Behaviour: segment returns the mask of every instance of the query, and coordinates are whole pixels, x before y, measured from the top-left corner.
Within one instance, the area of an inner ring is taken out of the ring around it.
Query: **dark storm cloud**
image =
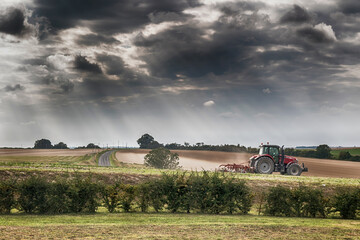
[[[17,84],[13,85],[9,85],[5,86],[4,90],[7,92],[10,92],[21,91],[25,89],[25,87],[20,84]]]
[[[293,7],[293,9],[289,11],[281,17],[280,22],[283,23],[302,23],[309,22],[311,19],[311,17],[307,11],[303,8],[295,4]]]
[[[19,9],[15,8],[8,8],[0,17],[0,32],[1,32],[12,35],[21,36],[27,31],[27,29],[24,23],[25,19],[25,17],[23,11]]]
[[[115,43],[119,44],[120,42],[116,39],[115,38],[102,35],[98,34],[88,34],[86,35],[82,35],[76,40],[77,44],[87,46],[96,46],[100,44],[115,44]]]
[[[360,2],[357,0],[339,0],[339,5],[340,11],[346,14],[355,14],[360,13]]]
[[[299,37],[302,37],[307,39],[312,42],[317,43],[330,43],[334,41],[334,40],[328,37],[323,31],[310,27],[306,27],[304,28],[298,29],[297,32],[296,32]]]
[[[92,63],[87,60],[85,56],[77,55],[74,60],[74,65],[75,69],[76,69],[82,72],[95,73],[99,74],[103,72],[102,71],[100,67],[97,63]]]
[[[140,36],[136,39],[135,44],[148,50],[143,56],[143,60],[147,63],[148,68],[153,75],[160,77],[176,78],[178,74],[196,78],[212,73],[216,75],[221,75],[230,72],[239,72],[246,68],[253,53],[253,48],[257,46],[265,46],[277,41],[269,37],[267,31],[258,31],[254,28],[256,24],[266,26],[268,23],[266,16],[259,15],[255,14],[251,15],[242,14],[241,10],[235,11],[233,8],[231,12],[227,11],[212,27],[213,34],[207,35],[208,32],[195,24],[176,26],[166,31],[148,37]]]
[[[125,68],[125,64],[122,58],[118,56],[113,55],[99,54],[96,58],[97,61],[100,62],[105,65],[106,71],[107,74],[112,75],[118,75],[122,74],[128,70]]]
[[[88,24],[94,32],[108,33],[129,32],[145,24],[150,22],[149,14],[156,12],[176,13],[181,15],[183,10],[200,4],[194,0],[179,0],[175,1],[161,0],[125,0],[121,1],[115,0],[105,0],[101,1],[95,0],[79,0],[75,1],[71,0],[65,0],[61,1],[55,0],[35,0],[35,15],[42,17],[46,17],[49,21],[54,30],[70,28],[75,26],[80,23],[81,20],[89,20]]]

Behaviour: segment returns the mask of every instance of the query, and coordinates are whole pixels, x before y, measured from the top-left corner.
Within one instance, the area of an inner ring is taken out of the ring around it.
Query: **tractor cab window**
[[[261,146],[263,147],[260,147],[259,155],[268,154],[269,150],[268,148],[270,147],[265,146]]]
[[[269,155],[270,155],[275,159],[273,160],[278,160],[279,158],[279,149],[276,147],[269,147]]]

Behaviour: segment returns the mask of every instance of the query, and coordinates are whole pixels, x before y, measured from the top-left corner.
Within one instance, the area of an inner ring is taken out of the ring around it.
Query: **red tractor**
[[[300,176],[302,172],[307,172],[309,169],[304,167],[304,163],[300,166],[297,159],[291,156],[286,156],[284,153],[284,146],[280,147],[277,145],[270,145],[260,145],[259,155],[255,155],[250,158],[250,166],[254,171],[255,173],[266,174],[271,174],[274,172],[279,172],[283,175],[288,174],[286,175]]]
[[[303,163],[301,167],[295,157],[287,156],[284,153],[284,149],[282,145],[281,149],[278,145],[263,145],[263,143],[260,147],[259,154],[251,157],[249,162],[249,166],[238,164],[223,164],[219,166],[219,171],[229,172],[248,173],[253,172],[263,174],[271,174],[274,172],[279,172],[283,175],[288,174],[286,175],[300,176],[302,172],[307,172],[309,168],[305,168]]]

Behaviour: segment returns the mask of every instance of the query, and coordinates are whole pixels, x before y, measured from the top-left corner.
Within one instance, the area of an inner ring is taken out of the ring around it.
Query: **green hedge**
[[[143,212],[154,211],[158,212],[163,210],[172,212],[203,213],[219,214],[223,213],[232,214],[248,214],[252,205],[253,195],[249,188],[244,180],[239,180],[229,175],[221,173],[199,172],[164,174],[160,177],[141,184],[133,185],[125,184],[120,181],[116,181],[112,184],[105,184],[90,177],[60,178],[51,182],[39,177],[32,177],[22,180],[0,182],[0,213],[9,214],[12,208],[27,213],[50,214],[73,213],[95,213],[99,206],[103,206],[110,212],[122,211],[126,212],[133,211],[139,211]],[[321,190],[300,185],[296,188],[278,186],[270,188],[267,192],[262,193],[264,205],[264,214],[276,216],[323,217],[335,212],[343,218],[357,218],[360,214],[360,188],[339,188],[333,195],[325,197]]]

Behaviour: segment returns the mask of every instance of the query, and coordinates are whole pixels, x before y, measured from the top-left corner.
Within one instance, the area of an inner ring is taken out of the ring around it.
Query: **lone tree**
[[[64,142],[59,142],[59,143],[54,145],[53,148],[56,149],[68,149],[67,144],[63,143]]]
[[[319,145],[316,149],[316,156],[319,158],[326,159],[330,159],[332,157],[331,153],[331,149],[328,145],[324,144],[323,145]]]
[[[150,135],[146,133],[147,134],[142,135],[137,141],[137,142],[140,146],[141,149],[153,149],[161,147],[163,147],[163,145],[154,140],[154,138]]]
[[[170,150],[163,148],[156,148],[158,149],[151,150],[144,158],[144,165],[162,169],[175,169],[179,167],[179,157],[177,153],[171,153]]]
[[[34,145],[34,149],[51,149],[53,147],[50,141],[51,140],[46,139],[42,139],[40,140],[36,140],[35,144]]]

